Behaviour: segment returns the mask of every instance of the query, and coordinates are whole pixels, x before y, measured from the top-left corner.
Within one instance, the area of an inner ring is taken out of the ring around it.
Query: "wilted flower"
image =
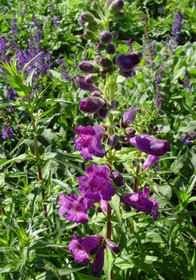
[[[167,141],[168,140],[163,140],[154,138],[148,135],[136,135],[134,136],[129,136],[125,137],[125,141],[128,141],[140,150],[145,153],[156,156],[161,156],[165,154],[169,149],[169,145]]]
[[[89,209],[92,207],[95,201],[91,199],[85,198],[84,196],[80,197],[79,198],[77,194],[73,194],[70,196],[66,196],[65,194],[61,194],[59,198],[59,202],[61,206],[59,209],[59,212],[60,216],[66,215],[66,219],[72,222],[80,223],[84,223],[88,222],[88,218],[87,211]]]
[[[102,199],[107,201],[111,200],[111,198],[116,192],[116,191],[113,186],[109,183],[112,179],[110,177],[110,168],[106,165],[104,165],[98,166],[94,164],[92,165],[87,167],[86,171],[85,171],[88,176],[84,176],[78,177],[79,187],[80,190],[83,195],[98,202]]]
[[[104,157],[104,154],[100,141],[103,137],[105,132],[105,129],[99,125],[92,127],[89,125],[85,127],[81,126],[83,125],[78,125],[75,130],[75,133],[79,134],[81,136],[72,140],[75,143],[77,151],[81,151],[81,154],[85,160],[89,161],[93,159],[91,158],[94,156],[100,157]]]
[[[155,197],[151,200],[147,198],[147,196],[150,192],[151,191],[147,188],[144,188],[144,192],[140,191],[137,193],[133,193],[127,194],[121,197],[121,202],[124,202],[125,204],[134,208],[138,211],[137,212],[141,211],[147,214],[150,213],[152,213],[154,220],[156,220],[158,216],[158,204]]]
[[[98,90],[97,87],[96,87],[92,84],[88,83],[85,81],[85,77],[80,74],[77,74],[74,78],[75,84],[82,89],[89,92],[94,92],[92,91]]]

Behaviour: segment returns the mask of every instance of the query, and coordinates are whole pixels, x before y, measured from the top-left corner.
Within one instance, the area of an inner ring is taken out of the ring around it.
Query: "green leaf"
[[[85,275],[87,274],[76,273],[76,274],[80,280],[101,280],[101,278],[91,276]]]
[[[127,233],[126,232],[122,219],[122,216],[120,210],[120,200],[119,196],[115,194],[112,198],[111,202],[110,200],[109,203],[114,211],[116,216],[116,218],[119,224],[120,229],[123,233]]]
[[[111,276],[112,264],[113,260],[112,262],[112,254],[111,252],[107,247],[104,252],[104,273],[105,271],[106,280],[111,280]]]

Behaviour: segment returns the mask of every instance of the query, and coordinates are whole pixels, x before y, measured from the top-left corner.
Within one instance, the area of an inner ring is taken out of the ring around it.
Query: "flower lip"
[[[77,151],[81,151],[81,155],[85,158],[84,159],[88,161],[93,159],[91,158],[94,156],[100,157],[104,157],[104,153],[100,141],[103,137],[105,132],[105,129],[101,126],[97,125],[97,126],[92,127],[89,125],[85,127],[81,126],[83,125],[78,125],[74,131],[75,133],[79,134],[80,137],[76,138],[73,139],[74,144],[75,143]]]

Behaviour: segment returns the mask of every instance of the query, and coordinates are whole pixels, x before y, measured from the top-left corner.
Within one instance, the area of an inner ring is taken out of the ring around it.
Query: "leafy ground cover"
[[[12,1],[2,0],[0,6],[0,113],[0,213],[1,217],[0,232],[0,279],[165,279],[196,279],[196,229],[195,189],[196,177],[196,115],[195,111],[196,63],[196,6],[194,1],[139,1],[63,1]],[[91,14],[81,13],[87,11]]]

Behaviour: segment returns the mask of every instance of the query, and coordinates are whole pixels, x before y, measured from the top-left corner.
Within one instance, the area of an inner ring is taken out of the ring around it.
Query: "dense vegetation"
[[[76,279],[123,279],[166,279],[196,279],[196,188],[196,105],[196,5],[193,0],[183,1],[152,0],[98,1],[43,0],[27,1],[2,0],[0,6],[0,210],[0,279]],[[78,247],[82,239],[92,245],[89,236],[100,238],[99,242],[85,253],[93,253],[86,261],[77,260],[77,255],[71,247],[75,241]],[[100,33],[106,31],[112,34],[112,41],[101,37]],[[95,16],[88,21],[86,16],[80,16],[86,10]],[[112,5],[123,2],[125,7],[111,10]],[[138,62],[127,66],[126,61],[134,57]],[[79,202],[85,210],[77,214]],[[93,193],[95,188],[102,188],[109,188]],[[85,82],[88,73],[90,78],[94,82]],[[100,263],[105,258],[103,269]]]

